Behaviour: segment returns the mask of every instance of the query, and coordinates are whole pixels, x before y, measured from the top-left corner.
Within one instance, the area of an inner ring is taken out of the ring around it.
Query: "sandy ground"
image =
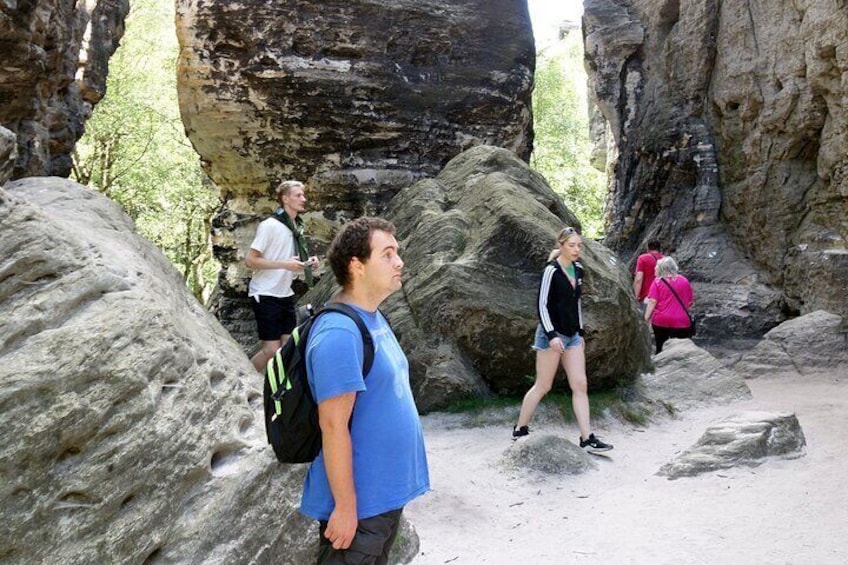
[[[801,379],[760,379],[748,381],[754,400],[682,413],[675,419],[655,422],[643,428],[612,421],[596,424],[600,436],[616,446],[608,457],[592,456],[598,468],[577,476],[542,477],[525,471],[508,470],[498,463],[510,445],[510,424],[449,430],[455,415],[437,414],[424,417],[433,491],[407,505],[406,513],[420,536],[420,551],[413,564],[707,564],[848,564],[848,460],[845,453],[848,437],[848,375],[829,375]],[[806,456],[792,460],[770,460],[755,468],[741,467],[673,481],[655,474],[660,467],[697,441],[710,424],[746,410],[795,411],[807,440]],[[531,426],[535,434],[560,433],[574,442],[577,428],[539,422]]]

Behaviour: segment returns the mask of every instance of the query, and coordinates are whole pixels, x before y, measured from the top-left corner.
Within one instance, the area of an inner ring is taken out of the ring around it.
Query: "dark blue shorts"
[[[261,341],[279,341],[283,335],[290,335],[296,326],[297,320],[295,306],[296,299],[294,295],[282,298],[264,295],[250,298],[256,318],[259,337]]]

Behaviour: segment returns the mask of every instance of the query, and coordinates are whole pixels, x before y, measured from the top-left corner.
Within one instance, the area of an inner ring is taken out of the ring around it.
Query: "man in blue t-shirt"
[[[408,362],[392,330],[378,308],[387,297],[401,288],[402,261],[399,255],[394,226],[390,222],[377,218],[360,218],[347,224],[335,238],[329,249],[327,258],[341,290],[331,301],[345,303],[357,310],[372,335],[374,346],[374,363],[368,375],[362,375],[364,348],[361,334],[353,320],[341,313],[330,312],[321,316],[311,330],[307,345],[306,361],[309,383],[317,403],[322,434],[322,450],[310,467],[304,484],[301,513],[320,521],[319,564],[336,563],[385,564],[396,536],[403,507],[411,500],[429,490],[429,477],[421,424],[410,388]]]

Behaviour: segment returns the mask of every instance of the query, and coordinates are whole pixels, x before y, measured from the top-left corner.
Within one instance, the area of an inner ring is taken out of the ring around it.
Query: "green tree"
[[[110,61],[106,96],[96,106],[73,156],[73,178],[116,201],[135,220],[138,231],[161,249],[182,274],[187,284],[198,299],[203,300],[215,285],[218,267],[212,256],[209,239],[211,215],[219,203],[217,193],[205,180],[196,154],[186,138],[179,113],[176,84],[176,66],[178,47],[173,23],[175,6],[173,0],[135,0],[132,6],[122,43]]]
[[[581,220],[585,236],[596,238],[603,236],[603,212],[606,190],[605,175],[590,164],[591,146],[589,134],[588,104],[586,91],[587,77],[583,65],[583,47],[581,34],[576,30],[567,34],[564,39],[548,50],[538,54],[533,103],[535,139],[531,165],[546,178],[551,187],[564,198],[566,205]]]

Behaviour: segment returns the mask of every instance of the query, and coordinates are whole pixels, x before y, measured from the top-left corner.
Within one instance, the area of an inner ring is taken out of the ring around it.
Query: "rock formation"
[[[848,13],[844,0],[813,0],[801,3],[782,0],[767,3],[661,0],[586,0],[583,23],[590,90],[613,138],[610,222],[605,243],[626,257],[634,257],[644,240],[657,236],[694,279],[699,330],[708,336],[759,336],[789,315],[823,309],[842,315],[848,313],[848,112],[844,93],[848,87]]]
[[[748,378],[771,376],[801,377],[823,373],[837,373],[848,374],[848,333],[845,329],[842,317],[822,311],[817,311],[782,323],[769,331],[753,349],[743,354],[740,360],[732,367],[736,372]]]
[[[751,398],[751,391],[741,376],[731,369],[727,368],[707,351],[698,347],[690,340],[671,339],[667,342],[661,353],[653,357],[655,368],[653,373],[642,375],[638,382],[638,388],[643,399],[656,408],[652,412],[663,413],[662,407],[673,413],[684,410],[711,405],[720,405]]]
[[[44,175],[69,176],[71,168],[71,153],[77,140],[82,136],[85,121],[91,113],[93,107],[105,94],[108,60],[116,49],[124,31],[124,20],[129,11],[129,0],[91,0],[87,2],[62,2],[55,0],[26,0],[0,3],[0,54],[3,66],[0,72],[0,124],[17,135],[17,155],[13,178]]]
[[[413,386],[419,409],[426,411],[461,398],[492,393],[523,393],[532,381],[534,358],[530,347],[537,320],[535,307],[541,271],[563,225],[580,225],[543,178],[510,151],[481,145],[454,158],[434,179],[420,181],[397,194],[384,214],[397,225],[404,263],[404,290],[389,299],[384,308],[410,360]],[[649,366],[649,335],[632,298],[629,275],[608,249],[590,240],[584,243],[583,261],[586,271],[583,307],[586,329],[586,350],[590,389],[609,389],[632,380]],[[316,290],[302,299],[319,305],[330,296],[334,286],[327,276]]]
[[[504,453],[501,464],[508,469],[516,469],[527,470],[544,475],[576,475],[597,468],[597,464],[590,460],[590,456],[574,443],[558,435],[547,434],[538,436],[531,436],[513,443]]]
[[[305,220],[318,250],[327,243],[333,226],[357,214],[382,212],[394,193],[422,178],[435,175],[453,157],[474,145],[487,144],[508,148],[528,160],[533,138],[530,105],[535,54],[527,3],[508,0],[468,0],[445,2],[336,0],[319,2],[293,1],[224,3],[177,1],[177,28],[181,49],[178,78],[181,111],[186,130],[210,178],[220,187],[225,201],[214,222],[215,254],[224,265],[217,315],[243,344],[253,343],[252,315],[244,298],[247,273],[241,263],[257,224],[274,206],[269,197],[271,187],[286,177],[308,181],[312,213]]]
[[[239,346],[187,290],[181,278],[162,253],[135,233],[130,219],[105,197],[62,178],[14,180],[0,190],[0,416],[3,427],[0,502],[0,559],[5,563],[279,563],[298,565],[313,560],[318,528],[297,512],[304,467],[279,465],[265,442],[261,405],[260,380]]]
[[[17,158],[17,137],[12,131],[0,126],[0,186],[4,185],[13,175],[15,162]]]
[[[760,412],[746,412],[727,418],[722,422],[708,428],[698,442],[672,461],[662,467],[658,473],[671,479],[693,476],[712,471],[739,466],[755,467],[762,464],[770,458],[794,459],[803,456],[806,442],[803,432],[795,414]]]

